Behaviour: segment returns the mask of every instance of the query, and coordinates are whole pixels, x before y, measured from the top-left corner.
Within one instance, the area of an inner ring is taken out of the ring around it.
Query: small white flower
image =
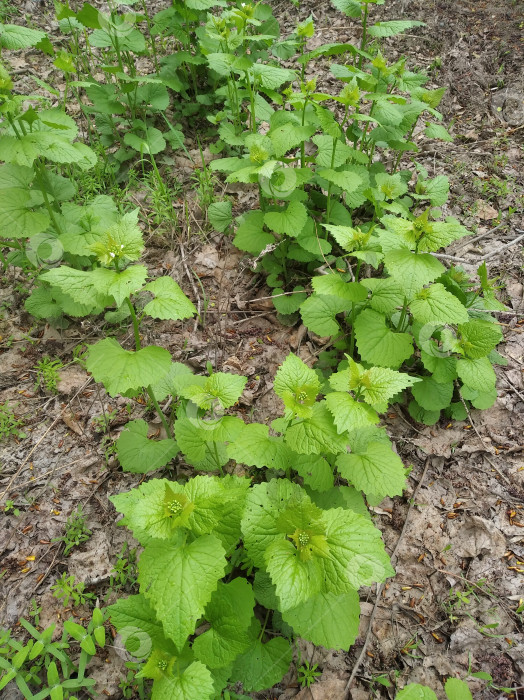
[[[113,258],[115,257],[115,253],[114,252],[110,252],[110,257]]]
[[[125,249],[124,248],[124,244],[121,244],[120,247],[121,250]]]

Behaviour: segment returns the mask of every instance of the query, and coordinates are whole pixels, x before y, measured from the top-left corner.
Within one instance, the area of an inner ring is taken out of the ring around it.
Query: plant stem
[[[63,232],[55,216],[55,213],[53,209],[49,200],[48,195],[45,189],[45,186],[48,181],[47,178],[47,173],[44,165],[39,158],[35,162],[35,163],[43,185],[41,190],[44,201],[45,206],[47,210],[54,228],[58,235],[62,235]]]
[[[166,432],[167,436],[171,439],[173,439],[173,434],[171,429],[158,403],[151,385],[147,386],[147,392],[152,402]]]
[[[366,2],[364,9],[364,16],[362,22],[363,31],[361,41],[360,50],[363,51],[365,47],[367,38],[367,27],[368,9],[368,5]],[[362,64],[363,60],[363,56],[361,54],[359,57],[359,69],[361,69]]]
[[[133,305],[129,297],[126,297],[126,302],[128,306],[132,319],[135,342],[135,348],[138,352],[141,348],[141,343],[139,329],[138,319]]]
[[[404,297],[404,300],[402,309],[399,321],[397,325],[397,331],[402,331],[404,323],[406,316],[408,303],[406,297]]]

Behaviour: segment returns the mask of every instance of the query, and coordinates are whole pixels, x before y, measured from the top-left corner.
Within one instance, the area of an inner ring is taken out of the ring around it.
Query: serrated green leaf
[[[304,125],[287,123],[280,126],[271,128],[267,135],[273,144],[274,154],[278,159],[284,156],[287,152],[295,148],[303,142],[308,140],[315,132],[315,127],[311,125]]]
[[[340,140],[334,140],[331,136],[325,135],[315,135],[312,139],[318,149],[315,159],[317,166],[330,169],[339,167],[345,164],[352,156],[352,149]],[[335,151],[333,159],[333,150]]]
[[[303,322],[311,331],[321,336],[328,336],[337,334],[341,328],[335,318],[337,314],[351,309],[351,302],[340,297],[328,296],[313,294],[301,305],[300,310]]]
[[[285,611],[307,601],[310,598],[321,591],[323,585],[321,561],[318,557],[302,557],[299,549],[288,539],[278,539],[270,544],[265,552],[266,569],[270,576],[272,581],[276,588],[276,593],[280,601],[280,611]]]
[[[372,309],[382,314],[391,315],[395,309],[402,306],[404,299],[404,293],[400,284],[394,278],[372,278],[362,280],[362,285],[371,290],[372,294],[370,304]]]
[[[295,634],[324,648],[348,650],[353,644],[358,633],[360,608],[358,595],[356,591],[352,590],[338,595],[330,592],[316,594],[304,603],[283,613],[284,620],[292,627]]]
[[[454,387],[453,382],[440,383],[429,377],[423,377],[421,381],[416,384],[412,387],[412,393],[418,404],[427,411],[436,411],[446,408],[450,403],[453,395]]]
[[[118,631],[132,630],[134,633],[124,636],[122,640],[128,652],[141,659],[149,654],[153,645],[168,652],[175,651],[173,644],[165,636],[162,625],[157,619],[154,610],[146,598],[141,593],[124,598],[119,598],[116,603],[108,607],[112,623]]]
[[[434,252],[445,247],[454,241],[470,235],[470,232],[457,221],[450,217],[446,222],[430,222],[425,228],[424,234],[418,244],[418,252]]]
[[[162,622],[166,636],[172,639],[178,649],[182,649],[189,635],[193,633],[197,623],[217,586],[218,581],[224,574],[226,563],[225,552],[219,539],[211,535],[204,535],[190,543],[180,543],[152,540],[141,555],[139,566],[139,580],[141,592],[153,603],[158,616]]]
[[[431,204],[434,206],[442,206],[447,201],[449,193],[449,180],[447,176],[439,175],[434,178],[417,183],[417,193],[416,197],[422,199],[429,199]]]
[[[319,492],[323,492],[332,488],[334,483],[333,470],[325,458],[319,455],[297,455],[291,452],[290,455],[290,465],[302,478],[305,485],[314,490]]]
[[[299,293],[305,288],[298,286],[293,289],[293,294],[284,295],[284,290],[281,288],[274,288],[272,294],[274,307],[280,314],[289,315],[295,313],[299,309],[301,305],[307,298],[307,293]]]
[[[197,404],[201,408],[208,410],[217,402],[224,409],[231,407],[237,402],[245,387],[248,378],[239,375],[228,373],[216,372],[206,379],[204,385],[191,385],[187,386],[181,391],[181,395]]]
[[[467,683],[457,678],[451,677],[447,679],[444,687],[446,694],[449,700],[473,700],[472,694]]]
[[[318,175],[322,178],[334,184],[346,192],[353,192],[359,188],[362,184],[362,180],[357,173],[350,171],[336,171],[332,169],[323,169],[318,171]]]
[[[353,18],[360,19],[362,12],[361,3],[357,0],[331,0],[332,5],[348,16]]]
[[[340,474],[354,486],[379,502],[386,496],[392,496],[401,495],[406,485],[405,470],[399,457],[388,445],[372,441],[368,446],[366,452],[362,454],[343,454],[338,456],[336,462]]]
[[[419,291],[410,303],[410,309],[415,320],[423,324],[453,324],[466,323],[469,317],[467,310],[462,304],[454,295],[447,291],[443,285],[439,283],[435,283]]]
[[[233,242],[236,247],[241,250],[246,251],[255,256],[259,255],[267,246],[275,243],[275,237],[264,230],[264,212],[257,210],[248,212],[243,218],[237,229]]]
[[[426,127],[425,132],[425,136],[431,139],[436,139],[448,142],[452,142],[455,140],[453,138],[445,127],[439,124],[433,123]]]
[[[91,252],[96,254],[102,264],[112,266],[115,260],[125,263],[138,260],[144,248],[142,232],[138,226],[138,208],[121,217],[114,223],[101,231],[101,235],[91,247]],[[106,224],[105,217],[102,221]],[[109,204],[104,202],[105,207]],[[96,216],[98,212],[93,212]],[[97,225],[101,226],[102,222]]]
[[[349,393],[337,392],[332,392],[326,395],[326,403],[333,417],[334,422],[339,432],[356,429],[370,425],[377,424],[380,420],[378,415],[374,409],[366,404],[355,400]]]
[[[173,439],[168,439],[157,441],[148,439],[148,424],[141,419],[129,422],[125,430],[121,433],[116,443],[118,458],[124,470],[135,473],[145,473],[164,467],[178,452],[178,447]]]
[[[277,371],[274,382],[274,391],[283,401],[286,408],[292,411],[296,416],[307,418],[312,415],[312,407],[320,390],[320,381],[315,371],[310,368],[299,358],[293,354],[289,354]]]
[[[329,557],[321,559],[324,570],[324,591],[339,594],[354,589],[358,590],[361,586],[382,581],[395,573],[391,565],[382,540],[380,531],[375,528],[370,519],[343,508],[335,508],[323,511],[322,520],[326,527],[325,535],[329,550]]]
[[[121,272],[111,269],[99,267],[91,272],[92,279],[92,283],[97,290],[105,295],[114,297],[117,307],[121,306],[125,300],[142,288],[147,276],[147,268],[142,265],[135,265],[129,267]]]
[[[59,318],[62,314],[62,307],[55,299],[51,290],[48,286],[40,286],[35,289],[25,301],[24,306],[28,312],[37,318]]]
[[[366,309],[358,315],[354,325],[357,347],[363,361],[383,367],[397,368],[413,354],[413,344],[411,335],[406,333],[396,333],[387,327],[385,316],[372,310]]]
[[[144,289],[155,295],[155,299],[149,302],[144,308],[144,312],[154,318],[162,319],[179,320],[190,318],[195,315],[197,311],[194,305],[183,292],[180,287],[171,277],[164,276],[145,285]]]
[[[139,134],[129,131],[124,134],[124,143],[132,148],[141,154],[148,154],[155,155],[161,152],[165,149],[167,144],[161,131],[153,127],[147,127],[141,130]]]
[[[395,20],[391,21],[378,22],[368,28],[368,36],[385,38],[398,35],[409,29],[421,26],[425,26],[424,22],[412,20]]]
[[[220,582],[206,608],[205,615],[207,621],[211,624],[211,628],[196,638],[193,644],[193,651],[196,657],[210,669],[220,668],[228,665],[240,654],[246,651],[251,643],[248,632],[253,616],[253,611],[255,600],[251,586],[246,579],[236,578],[226,584]]]
[[[251,69],[255,78],[259,80],[261,87],[271,90],[277,90],[284,83],[292,81],[295,79],[296,75],[295,71],[271,65],[259,63],[254,63]]]
[[[287,671],[292,660],[292,649],[288,641],[280,637],[276,637],[263,644],[260,640],[256,639],[248,650],[236,660],[233,667],[232,676],[243,684],[244,691],[253,692],[269,689],[282,680]]]
[[[408,300],[412,299],[421,288],[433,281],[445,272],[445,268],[439,260],[428,254],[416,254],[406,249],[399,249],[386,252],[384,257],[384,261],[389,274],[401,288]]]
[[[210,204],[207,211],[209,221],[217,231],[222,232],[226,231],[232,223],[232,207],[231,202],[225,201],[215,202]]]
[[[182,672],[175,675],[169,675],[164,673],[154,682],[153,695],[154,700],[187,700],[191,698],[202,700],[210,700],[215,697],[213,678],[209,669],[199,661],[195,661],[186,668]],[[193,0],[186,0],[188,3]]]
[[[431,426],[437,423],[440,418],[440,410],[426,410],[419,405],[416,400],[412,400],[408,405],[408,411],[411,417],[416,421]]]
[[[429,687],[418,684],[411,683],[406,686],[396,694],[395,700],[437,700],[437,697],[433,691]]]
[[[459,359],[457,362],[457,374],[464,384],[473,389],[481,393],[491,392],[495,388],[496,376],[488,357],[482,357],[477,359]]]
[[[294,237],[298,236],[304,228],[308,219],[306,207],[301,202],[291,201],[288,206],[280,211],[270,211],[263,215],[263,221],[270,229],[276,233],[281,235],[285,234]]]
[[[267,467],[273,469],[287,469],[289,464],[290,451],[280,438],[269,436],[269,428],[265,425],[256,423],[244,426],[240,434],[227,447],[228,456],[238,463],[260,468]]]
[[[0,24],[0,46],[9,50],[15,50],[33,47],[46,37],[45,32],[38,30],[18,25],[6,24]]]
[[[499,325],[488,321],[478,320],[473,320],[466,323],[461,324],[458,328],[461,338],[460,345],[467,357],[474,359],[485,357],[503,340],[503,337]]]
[[[158,381],[169,371],[171,362],[170,353],[165,349],[155,346],[150,346],[135,352],[124,350],[117,341],[111,338],[106,338],[91,346],[89,350],[86,367],[96,380],[103,383],[108,393],[112,396],[130,391],[135,391]]]
[[[338,434],[334,421],[325,402],[313,404],[311,417],[291,425],[286,432],[285,440],[291,449],[300,454],[322,454],[326,452],[335,454],[346,449],[347,437],[346,433]]]
[[[484,410],[493,406],[497,398],[497,391],[494,387],[487,391],[479,391],[465,385],[461,389],[461,394],[463,398],[469,400],[474,407],[480,410]]]
[[[315,292],[320,295],[338,297],[344,300],[357,303],[366,300],[368,294],[366,289],[359,282],[346,282],[339,273],[335,272],[312,278],[312,286]]]

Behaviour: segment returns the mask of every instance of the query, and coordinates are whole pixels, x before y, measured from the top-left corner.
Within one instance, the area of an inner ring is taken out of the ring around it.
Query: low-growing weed
[[[53,359],[47,356],[46,356],[39,360],[35,367],[36,375],[35,390],[42,389],[54,394],[58,393],[57,386],[60,379],[60,375],[59,370],[65,367],[60,359]]]
[[[16,415],[14,408],[9,401],[0,404],[0,442],[13,437],[20,439],[27,437],[26,433],[21,429],[24,424],[24,421]]]
[[[86,522],[86,518],[83,512],[82,504],[68,517],[65,527],[65,533],[61,536],[52,540],[55,542],[64,542],[64,556],[67,556],[72,549],[82,544],[90,539],[92,532],[88,528]]]
[[[77,582],[73,575],[69,575],[65,571],[51,587],[54,597],[60,600],[65,608],[69,607],[70,605],[74,607],[88,603],[92,603],[96,598],[96,594],[84,591],[86,585],[82,582]]]

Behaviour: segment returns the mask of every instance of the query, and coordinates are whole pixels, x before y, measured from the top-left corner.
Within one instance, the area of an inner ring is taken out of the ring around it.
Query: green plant
[[[86,522],[86,518],[83,511],[81,503],[76,510],[68,517],[65,528],[65,533],[61,536],[52,540],[64,543],[64,555],[67,556],[71,549],[89,540],[92,533],[88,528]]]
[[[110,577],[109,584],[110,591],[119,591],[136,587],[138,575],[137,560],[137,548],[130,548],[128,544],[124,543],[120,551],[117,555],[117,559]]]
[[[12,19],[14,16],[18,14],[18,10],[16,6],[9,0],[0,0],[0,22],[4,23],[8,20]]]
[[[97,433],[105,433],[108,429],[111,423],[116,417],[118,415],[118,411],[114,408],[112,411],[106,412],[94,417],[91,422],[94,430]]]
[[[322,675],[321,671],[317,671],[318,665],[314,664],[312,667],[307,660],[306,662],[298,667],[298,681],[301,687],[305,687],[309,688],[314,682],[315,684],[316,679]]]
[[[58,393],[57,389],[57,385],[60,379],[60,375],[59,370],[64,367],[62,361],[58,358],[54,360],[47,356],[38,361],[35,367],[36,373],[36,377],[35,390],[42,388],[54,394]]]
[[[31,598],[31,608],[27,615],[32,618],[36,627],[38,627],[40,622],[40,614],[42,610],[42,607],[37,605],[35,598]]]
[[[13,436],[18,439],[22,439],[28,436],[20,428],[23,426],[24,422],[21,418],[17,417],[9,401],[0,404],[0,442],[6,440],[10,437]]]
[[[64,572],[61,577],[57,579],[55,584],[50,587],[55,598],[60,599],[65,609],[71,604],[74,607],[80,605],[84,605],[89,602],[93,602],[96,598],[95,593],[84,592],[85,584],[82,582],[76,582],[75,577]]]
[[[146,690],[146,685],[148,681],[139,675],[141,668],[141,664],[134,662],[126,662],[125,666],[128,669],[126,677],[120,682],[118,687],[121,689],[123,696],[126,700],[137,697],[141,700],[146,700],[150,697],[148,692]]]
[[[16,507],[14,501],[10,500],[6,500],[6,502],[4,508],[4,512],[6,515],[12,513],[15,517],[19,517],[20,515],[20,509]]]
[[[438,220],[450,188],[446,176],[432,177],[416,162],[417,182],[411,189],[412,170],[399,170],[403,154],[419,150],[411,138],[420,120],[442,120],[437,108],[444,91],[424,89],[428,76],[407,70],[404,58],[389,65],[376,46],[368,45],[369,39],[395,35],[421,23],[404,21],[368,23],[368,3],[334,1],[335,5],[363,22],[363,38],[359,48],[349,44],[326,45],[304,54],[302,37],[314,33],[311,20],[297,28],[300,74],[274,66],[248,62],[229,53],[208,55],[212,69],[240,76],[251,91],[269,93],[278,106],[267,114],[250,101],[250,127],[241,132],[223,120],[219,129],[221,140],[241,154],[212,161],[210,169],[226,174],[226,181],[257,184],[260,208],[239,217],[234,242],[237,247],[255,256],[273,292],[275,308],[283,322],[294,324],[298,319],[319,336],[333,336],[348,355],[338,370],[352,369],[340,391],[350,391],[355,399],[371,373],[377,378],[385,368],[409,374],[410,389],[409,412],[414,419],[432,426],[445,410],[448,417],[465,418],[465,406],[488,408],[496,399],[494,364],[502,360],[494,349],[503,336],[491,311],[505,308],[493,295],[493,288],[470,279],[461,268],[447,268],[432,254],[469,233],[456,219]],[[303,68],[320,56],[347,55],[346,64],[332,64],[331,71],[343,84],[338,94],[317,93],[315,81],[305,81]],[[441,124],[426,121],[425,135],[431,139],[453,140]],[[224,206],[222,231],[232,223],[231,214]],[[289,87],[276,93],[287,81],[299,82],[298,92]],[[270,125],[262,134],[258,126],[263,120]]]
[[[56,623],[41,632],[23,618],[19,621],[30,638],[25,644],[13,638],[8,630],[0,631],[0,690],[4,689],[11,681],[15,683],[26,700],[43,700],[49,696],[52,700],[62,698],[74,700],[72,693],[79,691],[86,693],[88,697],[93,697],[95,680],[86,676],[86,669],[91,659],[97,652],[97,647],[104,648],[105,644],[104,613],[96,607],[86,628],[70,619],[64,622],[64,630],[60,640],[52,641]],[[81,650],[73,655],[72,647]]]

